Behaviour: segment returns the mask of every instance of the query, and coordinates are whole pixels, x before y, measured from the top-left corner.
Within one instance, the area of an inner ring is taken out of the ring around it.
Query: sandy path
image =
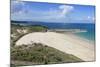
[[[49,46],[57,49],[66,53],[72,54],[80,58],[85,61],[93,61],[95,59],[94,54],[94,44],[77,36],[73,34],[65,34],[67,35],[53,32],[48,32],[44,33],[40,32],[35,32],[37,33],[31,33],[24,36],[16,42],[16,46],[17,45],[27,44],[25,45],[30,44],[33,42],[38,43],[42,43]]]

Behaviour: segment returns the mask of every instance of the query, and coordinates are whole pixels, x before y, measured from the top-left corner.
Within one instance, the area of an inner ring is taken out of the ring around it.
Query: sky
[[[11,20],[20,21],[39,21],[44,22],[59,23],[94,23],[95,19],[95,6],[83,5],[66,4],[50,3],[36,2],[20,1],[13,0],[12,2],[11,0]]]

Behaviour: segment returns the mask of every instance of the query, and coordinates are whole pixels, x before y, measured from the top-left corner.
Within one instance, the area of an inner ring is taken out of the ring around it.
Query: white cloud
[[[59,5],[61,6],[57,6],[59,7],[55,9],[51,8],[50,7],[49,11],[45,11],[45,12],[46,13],[42,12],[43,13],[46,14],[41,17],[41,18],[50,20],[51,21],[55,21],[55,20],[58,22],[64,21],[63,22],[67,20],[68,20],[69,16],[66,16],[70,13],[72,13],[70,12],[74,10],[74,7],[73,6],[63,5]],[[58,20],[59,21],[57,21],[57,20]]]
[[[13,1],[11,1],[11,12],[13,13],[17,13],[15,12],[20,13],[22,13],[20,12],[24,10],[23,7],[25,7],[25,3],[23,1],[15,0]]]
[[[90,15],[89,17],[88,15],[87,19],[91,19]]]
[[[87,19],[87,20],[94,21],[95,21],[95,17],[88,16]]]
[[[72,6],[64,5],[60,5],[62,6],[58,6],[60,7],[58,8],[62,10],[61,14],[64,16],[69,13],[73,10],[74,10],[74,7]]]
[[[91,19],[94,21],[97,19],[94,17]]]

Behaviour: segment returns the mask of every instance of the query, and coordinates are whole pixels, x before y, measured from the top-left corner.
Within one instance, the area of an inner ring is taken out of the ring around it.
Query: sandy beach
[[[48,46],[55,48],[63,52],[74,55],[85,61],[93,61],[95,58],[94,49],[95,51],[94,46],[95,48],[94,43],[92,43],[89,41],[81,38],[73,34],[68,33],[64,34],[52,32],[36,32],[34,33],[30,33],[26,35],[21,38],[16,42],[16,46],[20,45],[25,44],[25,45],[33,43],[41,43]]]

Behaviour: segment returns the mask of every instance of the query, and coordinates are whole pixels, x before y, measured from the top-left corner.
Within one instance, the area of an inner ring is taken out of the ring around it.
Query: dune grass
[[[77,62],[84,61],[79,58],[70,54],[67,54],[58,50],[54,48],[43,45],[40,43],[34,43],[36,44],[32,44],[31,46],[21,45],[23,46],[17,46],[11,49],[11,59],[17,61],[21,61],[25,62],[23,61],[32,62],[33,66],[35,64],[46,64],[61,63],[66,63],[64,62],[68,63]],[[22,65],[29,65],[27,64],[23,64],[25,63],[21,64]],[[20,64],[16,64],[14,65],[18,65]]]

